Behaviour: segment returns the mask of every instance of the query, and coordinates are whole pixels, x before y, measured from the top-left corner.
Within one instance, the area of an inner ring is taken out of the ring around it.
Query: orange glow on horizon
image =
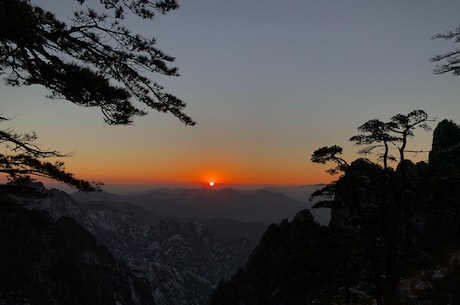
[[[323,172],[324,168],[320,169],[317,173],[312,171],[300,173],[298,175],[285,173],[280,173],[277,175],[269,175],[266,173],[242,173],[239,177],[238,173],[226,174],[224,170],[220,171],[210,171],[181,176],[170,173],[156,177],[138,172],[122,172],[104,173],[103,170],[95,168],[86,171],[67,168],[68,171],[74,173],[76,178],[91,181],[101,182],[106,185],[180,185],[186,187],[202,187],[215,188],[251,185],[259,185],[263,186],[268,185],[307,185],[329,183],[337,179],[339,175],[333,176]],[[44,179],[49,183],[56,183],[52,180]],[[36,179],[42,181],[42,177]]]
[[[134,172],[114,173],[103,174],[90,171],[86,172],[80,171],[73,171],[76,178],[92,181],[99,181],[108,184],[114,183],[119,184],[176,184],[199,185],[206,185],[210,187],[216,186],[217,184],[222,185],[303,185],[329,183],[338,179],[338,176],[332,176],[322,171],[316,172],[293,174],[289,175],[289,173],[276,175],[269,175],[265,173],[250,173],[242,173],[241,175],[233,174],[221,174],[205,172],[201,174],[197,173],[186,175],[173,175],[170,173],[156,177],[144,173],[144,174]]]
[[[223,186],[228,185],[302,185],[328,183],[336,180],[339,176],[332,176],[324,172],[327,166],[315,164],[295,164],[287,166],[273,164],[273,166],[268,167],[261,164],[257,164],[233,161],[234,162],[215,162],[210,166],[203,162],[191,162],[185,159],[183,163],[154,162],[150,164],[141,163],[119,163],[114,166],[110,159],[102,158],[100,162],[88,161],[71,157],[66,163],[67,170],[74,174],[76,178],[92,181],[98,181],[108,184],[159,184],[209,186],[209,182],[213,181],[215,185]]]

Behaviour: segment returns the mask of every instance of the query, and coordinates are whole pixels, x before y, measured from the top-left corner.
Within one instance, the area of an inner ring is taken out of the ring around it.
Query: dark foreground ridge
[[[255,305],[309,304],[412,304],[460,304],[460,221],[460,128],[454,122],[443,120],[434,131],[433,144],[428,164],[423,162],[415,164],[407,160],[396,169],[385,169],[366,159],[359,159],[350,164],[341,178],[331,187],[336,195],[331,199],[318,202],[317,207],[331,208],[331,218],[329,228],[316,223],[308,210],[302,211],[290,222],[286,221],[270,226],[245,266],[230,280],[221,282],[211,298],[210,305],[250,304]]]
[[[72,219],[68,217],[62,217],[56,220],[52,219],[47,212],[27,209],[11,203],[2,196],[0,203],[0,304],[23,305],[46,305],[50,304],[63,305],[86,305],[90,304],[113,305],[119,304],[136,305],[149,305],[154,304],[147,281],[133,275],[124,265],[119,263],[110,253],[107,248],[98,246],[92,235],[81,227]]]
[[[340,248],[334,237],[327,228],[315,223],[311,214],[307,209],[298,213],[292,222],[284,221],[277,225],[271,225],[266,232],[245,266],[230,281],[221,283],[212,297],[211,304],[306,304],[305,301],[310,301],[323,290],[326,283],[333,285],[335,268],[340,262],[339,252]],[[329,255],[324,257],[322,251],[329,251]]]

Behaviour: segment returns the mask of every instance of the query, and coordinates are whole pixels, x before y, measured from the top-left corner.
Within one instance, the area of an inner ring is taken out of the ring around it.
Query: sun
[[[213,181],[211,181],[208,183],[209,187],[214,187],[215,186],[215,182]]]

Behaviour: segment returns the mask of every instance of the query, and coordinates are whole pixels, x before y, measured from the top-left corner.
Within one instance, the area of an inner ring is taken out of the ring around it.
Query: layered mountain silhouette
[[[278,222],[284,218],[292,219],[298,211],[313,205],[308,200],[309,194],[314,191],[317,187],[306,186],[300,187],[263,189],[251,190],[243,190],[228,188],[219,189],[167,188],[154,189],[142,193],[126,195],[119,195],[107,193],[85,193],[81,192],[72,194],[73,199],[82,203],[86,202],[102,200],[114,202],[124,202],[137,206],[161,216],[201,220],[208,219],[231,219],[245,222],[270,224]],[[328,216],[324,213],[318,213],[320,222],[327,222]],[[283,189],[293,196],[288,196],[283,193]],[[304,192],[300,199],[299,192]]]

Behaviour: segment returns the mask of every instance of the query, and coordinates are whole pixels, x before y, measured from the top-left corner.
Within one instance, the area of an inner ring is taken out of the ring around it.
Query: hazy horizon
[[[108,183],[103,185],[102,190],[109,193],[120,194],[125,194],[142,192],[154,189],[168,188],[169,189],[209,189],[210,191],[217,190],[226,189],[249,190],[254,190],[274,188],[301,188],[314,187],[324,185],[323,183],[317,184],[217,184],[213,187],[211,187],[207,184],[203,183],[150,183],[146,182],[132,183],[125,183],[120,182],[116,183]],[[60,183],[40,181],[49,189],[53,188],[64,191],[67,193],[71,193],[78,192],[78,190],[72,187]]]

